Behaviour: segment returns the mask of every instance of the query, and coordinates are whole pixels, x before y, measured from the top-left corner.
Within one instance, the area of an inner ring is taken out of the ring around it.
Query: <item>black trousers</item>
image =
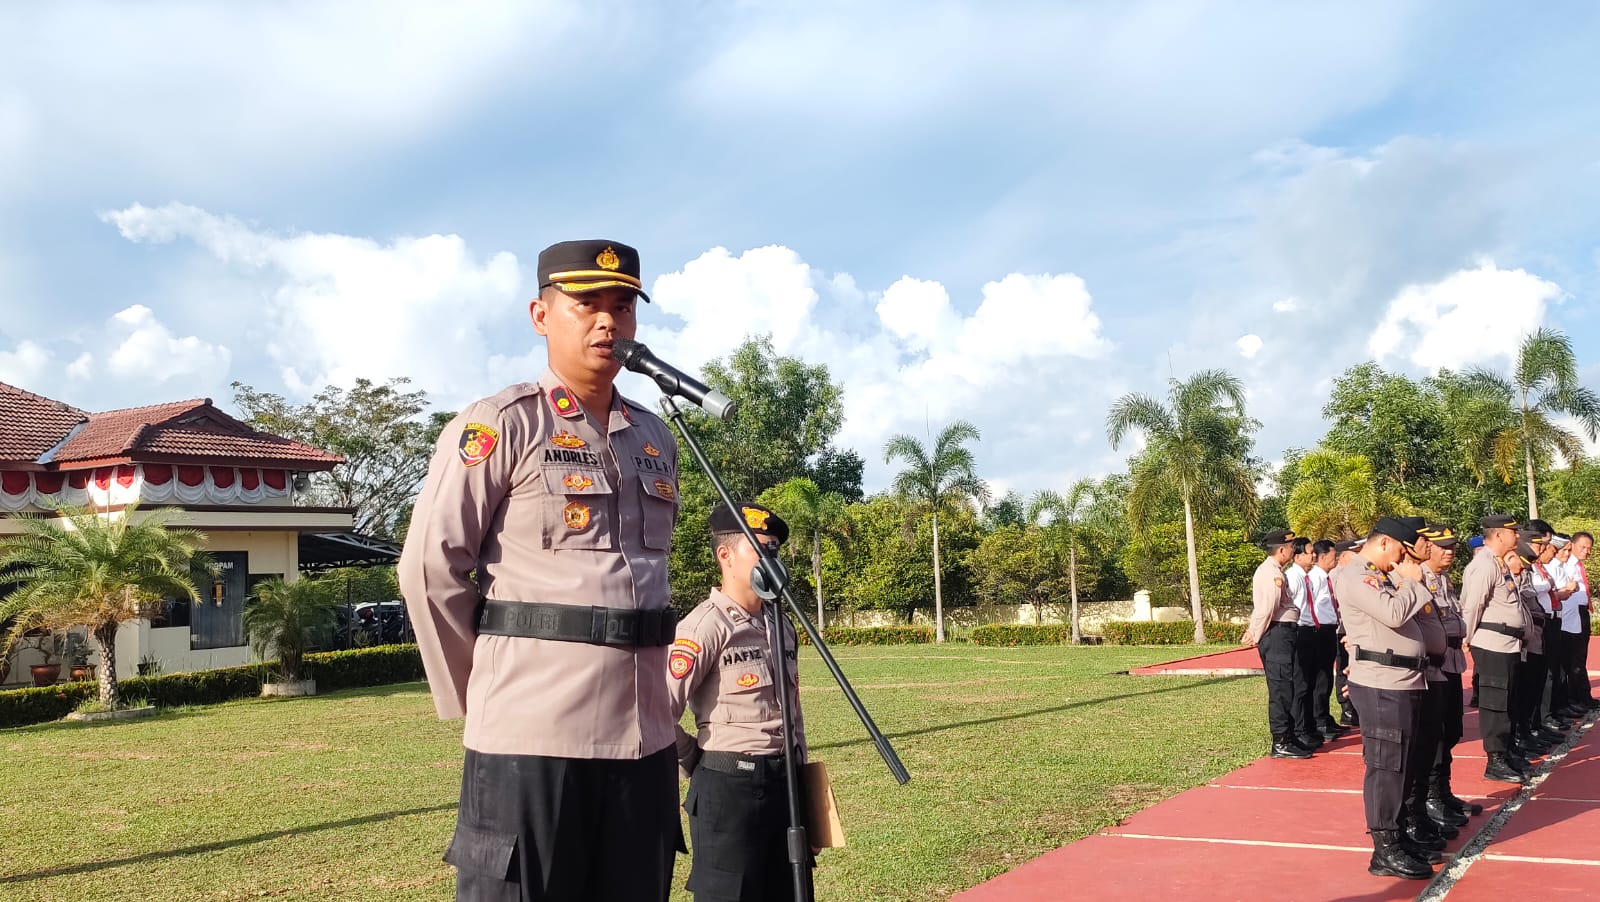
[[[786,837],[789,822],[786,779],[782,756],[759,758],[707,752],[693,773],[684,803],[689,818],[692,855],[687,887],[697,902],[790,902],[795,899],[793,869],[788,859]],[[810,867],[805,873],[809,885]]]
[[[1344,635],[1341,629],[1337,634],[1336,641],[1334,683],[1335,696],[1341,708],[1341,720],[1353,724],[1359,722],[1359,713],[1352,698],[1347,695],[1348,679],[1345,672],[1350,666],[1349,652],[1342,642]]]
[[[1276,621],[1268,625],[1257,646],[1267,683],[1269,727],[1275,740],[1296,735],[1299,720],[1304,716],[1303,703],[1304,684],[1298,674],[1296,664],[1297,624]]]
[[[1527,732],[1543,719],[1541,712],[1544,686],[1547,678],[1547,667],[1544,655],[1530,653],[1519,667],[1515,678],[1517,684],[1513,695],[1511,716],[1514,731],[1519,734]]]
[[[1580,633],[1574,637],[1569,652],[1569,691],[1573,699],[1582,702],[1593,701],[1593,696],[1588,671],[1588,655],[1591,630],[1591,621],[1590,606],[1584,605],[1579,607],[1580,615]]]
[[[457,867],[457,902],[630,902],[668,899],[675,855],[683,843],[677,808],[677,760],[673,745],[639,760],[578,759],[466,752],[457,828],[444,859]]]
[[[1480,728],[1486,755],[1504,754],[1507,750],[1512,727],[1511,702],[1518,675],[1518,654],[1497,652],[1473,648],[1472,654],[1478,686],[1477,691],[1480,715]]]
[[[1443,688],[1440,692],[1440,711],[1441,735],[1431,772],[1430,790],[1449,791],[1453,760],[1453,749],[1463,736],[1464,701],[1462,675],[1446,672]],[[1436,685],[1430,682],[1430,690]]]
[[[1365,770],[1363,797],[1368,831],[1399,830],[1401,811],[1406,799],[1407,764],[1413,759],[1413,751],[1427,690],[1394,690],[1369,688],[1353,682],[1349,684],[1350,693],[1361,713],[1361,729]]]
[[[1547,676],[1546,686],[1541,688],[1544,704],[1542,710],[1546,715],[1566,707],[1571,701],[1568,690],[1570,650],[1569,634],[1563,632],[1558,621],[1553,619],[1546,627],[1544,635]]]
[[[1330,733],[1338,726],[1330,712],[1330,701],[1334,688],[1334,669],[1339,645],[1336,625],[1329,624],[1320,626],[1300,626],[1296,647],[1297,665],[1307,689],[1304,718],[1311,734]],[[1301,718],[1297,718],[1297,730],[1301,725]]]
[[[1293,687],[1294,699],[1294,733],[1299,736],[1320,738],[1320,731],[1313,712],[1312,691],[1315,681],[1315,671],[1318,654],[1316,627],[1295,626],[1295,671]]]
[[[1440,749],[1443,732],[1444,704],[1443,696],[1447,685],[1445,681],[1429,681],[1422,696],[1416,734],[1406,766],[1405,777],[1406,801],[1413,814],[1425,814],[1424,806],[1428,795],[1433,769]]]

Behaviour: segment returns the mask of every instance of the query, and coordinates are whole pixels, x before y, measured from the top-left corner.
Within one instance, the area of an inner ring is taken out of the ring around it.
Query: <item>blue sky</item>
[[[847,390],[844,440],[867,458],[869,490],[887,482],[879,451],[888,435],[963,416],[981,427],[980,468],[997,486],[1029,492],[1120,467],[1102,426],[1111,399],[1205,367],[1228,367],[1246,380],[1266,459],[1321,436],[1320,404],[1334,375],[1369,356],[1417,376],[1440,366],[1504,366],[1520,335],[1542,324],[1570,333],[1591,384],[1600,383],[1596,305],[1600,259],[1600,7],[1574,1],[1517,9],[1486,3],[465,3],[49,4],[0,10],[0,379],[91,409],[208,395],[226,401],[232,379],[299,397],[328,382],[406,375],[451,407],[541,371],[544,350],[524,319],[538,248],[568,237],[607,236],[639,246],[658,303],[645,310],[640,337],[687,369],[732,349],[746,333],[773,332],[779,350],[828,364]]]

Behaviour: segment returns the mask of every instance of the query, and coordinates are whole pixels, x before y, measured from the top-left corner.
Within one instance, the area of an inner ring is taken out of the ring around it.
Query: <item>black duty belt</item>
[[[734,774],[753,773],[782,770],[784,762],[782,751],[764,755],[755,755],[718,751],[703,751],[697,766],[714,771]]]
[[[673,609],[643,610],[561,604],[486,600],[479,619],[479,634],[622,646],[665,646],[674,642],[677,618]]]
[[[1485,630],[1511,636],[1520,640],[1524,638],[1525,630],[1519,627],[1514,627],[1506,624],[1495,622],[1480,622],[1478,626],[1479,629]]]
[[[1461,649],[1463,646],[1463,638],[1459,637],[1447,637],[1447,646],[1452,649]]]
[[[1356,661],[1368,661],[1387,666],[1398,667],[1418,671],[1424,671],[1427,665],[1425,657],[1398,655],[1391,651],[1377,652],[1362,648],[1358,648],[1355,654]]]
[[[1435,654],[1430,653],[1426,655],[1426,659],[1428,666],[1435,668],[1441,668],[1444,664],[1447,656],[1443,653]]]

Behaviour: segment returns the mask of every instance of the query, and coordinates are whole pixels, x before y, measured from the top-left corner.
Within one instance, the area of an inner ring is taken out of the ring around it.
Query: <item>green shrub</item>
[[[118,681],[123,696],[145,698],[146,703],[166,707],[210,704],[259,695],[266,667],[262,663],[203,671],[128,678]],[[420,656],[415,644],[379,646],[343,651],[307,654],[304,659],[312,678],[317,679],[319,692],[414,681],[424,678]],[[59,719],[74,710],[83,698],[97,695],[96,683],[86,682],[0,692],[0,729]]]
[[[898,645],[931,643],[935,640],[933,627],[921,626],[890,626],[886,627],[825,627],[822,632],[824,641],[830,646]],[[800,636],[801,645],[810,645],[809,638],[803,631]]]
[[[970,633],[970,641],[974,644],[984,646],[1030,646],[1068,644],[1071,640],[1070,626],[1059,625],[987,624],[976,627]]]
[[[1185,620],[1168,622],[1138,622],[1114,621],[1103,624],[1102,633],[1107,644],[1128,645],[1168,645],[1193,644],[1194,622]],[[1245,625],[1225,622],[1211,622],[1206,624],[1207,642],[1222,644],[1237,644],[1242,636]]]

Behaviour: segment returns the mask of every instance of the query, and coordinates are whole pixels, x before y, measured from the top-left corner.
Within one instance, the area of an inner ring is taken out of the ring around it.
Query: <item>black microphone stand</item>
[[[735,518],[740,530],[761,557],[752,574],[752,589],[762,598],[783,730],[785,770],[790,821],[786,837],[788,857],[792,867],[796,900],[810,902],[809,858],[810,847],[801,810],[799,764],[794,753],[794,715],[790,707],[787,659],[783,651],[782,612],[777,599],[782,598],[813,644],[862,723],[898,784],[904,785],[911,777],[886,737],[882,734],[832,655],[825,641],[789,591],[788,573],[774,553],[757,540],[749,524],[741,517]],[[683,412],[672,395],[662,394],[661,407],[676,426],[702,470],[707,475],[722,502],[735,512],[740,510],[694,437]]]

